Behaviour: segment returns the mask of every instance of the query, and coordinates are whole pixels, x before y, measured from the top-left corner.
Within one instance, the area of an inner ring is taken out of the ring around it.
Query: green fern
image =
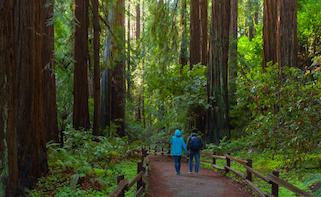
[[[310,187],[314,185],[319,183],[320,185],[321,181],[321,174],[315,174],[311,176],[303,183],[306,185]],[[315,192],[314,190],[314,195],[317,196],[321,196],[321,187],[319,187]]]

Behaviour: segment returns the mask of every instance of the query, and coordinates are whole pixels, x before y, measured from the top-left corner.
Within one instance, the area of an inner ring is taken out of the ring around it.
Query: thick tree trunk
[[[188,47],[187,22],[187,16],[186,18],[187,12],[187,7],[186,0],[182,0],[181,3],[181,23],[182,31],[181,40],[180,53],[179,62],[182,66],[182,68],[186,65],[188,64]]]
[[[78,23],[76,26],[75,34],[74,55],[75,59],[74,78],[74,92],[73,115],[73,127],[76,129],[84,128],[85,129],[89,129],[90,125],[89,119],[88,100],[88,54],[88,0],[75,0],[75,16]]]
[[[201,61],[202,65],[207,65],[208,63],[208,0],[200,0],[200,4],[201,28]]]
[[[25,187],[32,187],[36,182],[37,178],[42,176],[48,171],[46,148],[46,140],[44,112],[44,97],[43,84],[44,82],[43,61],[42,57],[44,28],[45,17],[43,16],[44,4],[42,0],[36,0],[32,1],[26,0],[20,0],[15,2],[15,23],[15,37],[17,74],[16,75],[17,86],[16,95],[17,100],[16,107],[16,125],[17,137],[18,159],[18,167],[20,191]]]
[[[54,25],[52,20],[54,8],[53,5],[54,1],[52,0],[45,4],[44,14],[45,18],[44,29],[45,33],[44,35],[43,50],[42,52],[43,56],[44,76],[45,74],[44,87],[44,91],[45,97],[44,95],[45,109],[45,124],[47,133],[46,138],[48,142],[50,141],[59,142],[59,135],[57,119],[56,91],[56,82],[54,68]]]
[[[208,101],[211,106],[208,115],[208,134],[211,141],[218,143],[221,138],[225,136],[230,137],[229,131],[228,118],[229,114],[228,113],[229,104],[228,106],[228,86],[227,82],[228,74],[229,29],[230,27],[230,1],[222,0],[213,0],[212,7],[211,37],[210,46],[210,53],[208,75]]]
[[[14,42],[14,0],[8,0],[0,3],[0,76],[0,159],[0,196],[16,196],[17,194],[18,182],[16,138],[15,121],[15,112],[16,100],[15,93],[16,87],[15,76],[16,72]]]
[[[235,105],[236,103],[236,84],[238,67],[237,56],[237,44],[238,24],[238,0],[231,0],[231,15],[230,34],[230,38],[229,59],[229,101],[230,105]]]
[[[276,41],[277,25],[277,8],[276,3],[278,3],[274,0],[264,0],[264,24],[263,29],[264,49],[264,58],[263,67],[264,65],[265,67],[268,62],[276,63],[277,61],[277,54],[276,45],[277,39]]]
[[[191,0],[190,13],[190,69],[191,69],[194,67],[192,66],[201,62],[201,55],[200,57],[201,51],[201,32],[200,13],[200,0]]]
[[[277,42],[276,48],[277,54],[277,62],[280,67],[289,66],[297,66],[297,4],[296,0],[279,0],[277,3],[277,11],[278,15],[277,26],[277,34],[276,32]]]
[[[124,0],[117,0],[116,4],[114,5],[114,9],[115,17],[113,21],[113,32],[117,32],[117,37],[114,37],[112,45],[112,54],[113,64],[111,90],[111,119],[117,126],[117,132],[119,136],[125,136],[125,78],[124,74],[125,74],[125,31],[125,16],[124,18],[125,7]]]
[[[94,34],[93,46],[94,54],[94,113],[93,130],[93,134],[97,136],[101,135],[100,124],[100,34],[99,13],[99,1],[97,0],[92,0],[93,14]]]

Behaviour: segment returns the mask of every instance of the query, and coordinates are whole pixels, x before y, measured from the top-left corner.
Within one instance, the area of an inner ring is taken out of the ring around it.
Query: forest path
[[[150,169],[148,181],[148,187],[147,196],[154,197],[247,197],[251,196],[246,192],[242,190],[242,186],[235,183],[230,179],[220,174],[210,170],[206,169],[201,169],[199,175],[192,174],[188,174],[187,162],[182,162],[181,175],[177,176],[174,169],[174,164],[169,158],[161,157],[152,157],[150,164]]]

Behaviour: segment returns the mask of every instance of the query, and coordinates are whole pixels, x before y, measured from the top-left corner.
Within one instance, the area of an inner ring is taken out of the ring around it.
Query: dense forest
[[[280,170],[281,177],[305,191],[321,197],[321,0],[106,0],[0,0],[0,196],[106,196],[116,188],[116,176],[124,174],[128,177],[135,177],[137,156],[133,152],[142,147],[154,147],[167,146],[170,138],[176,129],[182,130],[185,137],[194,132],[201,136],[206,145],[203,152],[232,153],[236,156],[255,160],[254,166],[265,174],[276,168]],[[281,189],[280,196],[292,196],[287,190]],[[258,186],[265,191],[270,187],[259,181]],[[206,168],[206,156],[202,156],[202,166]]]

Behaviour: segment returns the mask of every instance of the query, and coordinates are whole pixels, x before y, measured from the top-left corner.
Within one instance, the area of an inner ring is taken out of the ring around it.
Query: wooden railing
[[[215,169],[224,170],[226,174],[227,173],[231,172],[242,179],[247,185],[261,197],[271,196],[278,197],[279,195],[279,187],[281,186],[292,192],[298,196],[311,197],[313,195],[300,189],[284,180],[279,177],[279,172],[278,170],[274,170],[271,175],[265,176],[253,169],[252,163],[253,163],[251,159],[246,159],[248,160],[241,159],[234,157],[229,154],[225,154],[224,156],[220,155],[216,155],[215,152],[212,156],[213,161],[212,162],[212,167],[217,168]],[[261,190],[254,184],[253,179],[253,175],[254,175],[267,183],[271,184],[271,194],[267,194]],[[244,174],[235,170],[231,167],[231,162],[235,162],[243,166],[246,170],[246,174]],[[216,162],[216,160],[226,160],[226,165],[223,167],[218,166]]]
[[[136,183],[136,189],[135,196],[137,197],[141,196],[145,193],[146,183],[144,179],[144,177],[146,173],[148,166],[148,162],[146,158],[147,158],[148,154],[147,150],[143,149],[141,149],[141,161],[137,163],[137,175],[131,180],[130,181],[126,179],[124,175],[121,175],[117,177],[117,187],[110,195],[109,193],[109,197],[124,197],[127,191],[129,191]],[[147,167],[144,167],[144,163],[147,166]]]

